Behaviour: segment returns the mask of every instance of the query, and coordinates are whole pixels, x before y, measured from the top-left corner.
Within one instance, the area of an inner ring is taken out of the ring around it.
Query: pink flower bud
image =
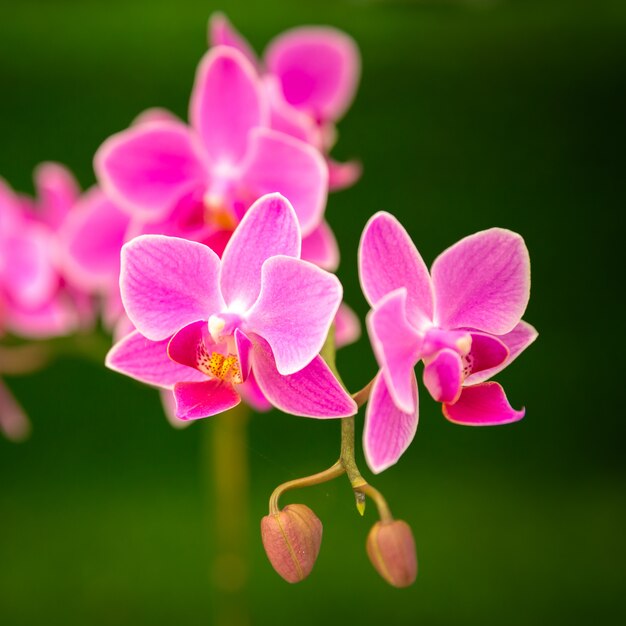
[[[261,527],[262,541],[269,560],[278,574],[288,582],[293,583],[300,582],[309,575],[314,565],[320,549],[323,528],[320,520],[309,507],[301,504],[290,504],[277,514],[267,515],[261,520]]]
[[[409,586],[414,582],[417,574],[417,561],[415,544],[411,528],[406,522],[399,520],[395,520],[388,522],[377,522],[372,528],[368,536],[366,546],[368,555],[373,565],[378,572],[390,585],[400,588]]]

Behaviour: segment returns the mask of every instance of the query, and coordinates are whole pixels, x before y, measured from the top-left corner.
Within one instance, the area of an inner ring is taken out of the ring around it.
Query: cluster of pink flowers
[[[188,124],[163,109],[151,109],[139,115],[130,127],[105,140],[94,157],[98,185],[81,196],[71,175],[60,166],[48,164],[36,170],[37,202],[20,197],[0,182],[0,332],[24,339],[41,339],[89,329],[99,314],[117,341],[106,357],[108,367],[160,389],[172,421],[179,424],[225,411],[244,401],[259,412],[274,407],[291,414],[317,418],[350,418],[367,401],[363,444],[369,468],[376,474],[396,463],[415,436],[418,419],[418,389],[414,366],[423,361],[423,384],[451,422],[470,425],[506,424],[523,418],[524,410],[512,409],[500,384],[488,380],[510,363],[537,337],[536,330],[522,319],[530,292],[530,261],[522,237],[499,227],[470,235],[443,252],[428,269],[407,232],[390,213],[376,213],[365,226],[359,252],[359,274],[364,295],[371,306],[366,325],[380,373],[360,392],[350,395],[321,354],[329,339],[336,348],[359,338],[359,320],[342,301],[343,289],[334,273],[339,263],[339,246],[324,216],[329,192],[355,183],[361,174],[358,162],[336,163],[329,154],[336,138],[335,125],[354,99],[360,71],[359,53],[351,37],[330,28],[297,28],[274,39],[261,60],[220,13],[209,24],[210,49],[200,61],[191,93]],[[408,525],[389,520],[373,534],[369,548],[375,565],[395,585],[409,584],[414,576],[414,559],[402,560],[394,576],[380,546],[413,545]],[[0,426],[9,434],[17,434],[25,421],[7,390],[0,386]],[[264,525],[269,544],[280,545],[284,535],[274,531],[281,523],[278,513]],[[287,579],[297,580],[303,570],[287,560]],[[284,563],[279,548],[272,548],[276,563]],[[299,541],[300,526],[294,521],[293,541]],[[318,551],[321,526],[315,541],[305,538]]]

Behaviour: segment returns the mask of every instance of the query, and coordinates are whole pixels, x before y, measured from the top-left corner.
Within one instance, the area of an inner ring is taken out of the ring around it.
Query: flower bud
[[[378,521],[372,528],[368,536],[366,546],[368,555],[374,567],[378,572],[390,585],[400,588],[409,586],[414,582],[417,574],[417,561],[415,544],[411,528],[406,522],[399,520],[384,522]]]
[[[276,572],[288,582],[293,583],[300,582],[310,574],[319,552],[322,536],[322,523],[310,508],[301,504],[290,504],[278,513],[265,516],[261,522],[262,541],[267,555]]]

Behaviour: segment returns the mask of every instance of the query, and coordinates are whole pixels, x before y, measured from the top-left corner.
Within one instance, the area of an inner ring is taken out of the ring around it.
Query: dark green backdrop
[[[336,156],[361,158],[365,175],[356,188],[330,196],[327,214],[342,246],[341,276],[348,301],[363,319],[367,309],[357,283],[356,249],[361,229],[371,213],[384,208],[402,219],[428,262],[463,235],[494,225],[512,228],[525,236],[532,258],[533,289],[526,318],[540,330],[540,339],[501,377],[513,405],[527,407],[527,417],[519,424],[493,429],[469,429],[446,423],[435,403],[422,393],[420,426],[414,443],[399,464],[373,480],[415,532],[420,562],[417,584],[403,591],[388,588],[370,567],[364,551],[365,534],[375,519],[373,506],[359,519],[346,481],[339,481],[285,498],[310,504],[324,522],[324,542],[312,577],[292,588],[271,571],[260,545],[257,526],[275,484],[323,468],[336,460],[338,425],[271,413],[254,419],[250,429],[252,567],[249,603],[253,624],[350,624],[439,625],[614,624],[626,622],[624,599],[625,524],[623,387],[624,383],[622,284],[626,70],[626,4],[619,1],[421,2],[306,0],[290,3],[139,0],[1,0],[0,5],[0,173],[21,191],[32,191],[31,171],[39,161],[53,159],[69,164],[84,186],[93,183],[91,157],[104,138],[125,127],[145,107],[161,105],[185,116],[196,63],[205,50],[205,23],[212,10],[223,9],[258,49],[282,29],[303,23],[330,24],[352,33],[363,51],[363,78],[357,100],[341,126]],[[181,433],[170,428],[163,418],[156,393],[95,365],[67,357],[40,374],[7,381],[33,418],[34,436],[22,446],[0,441],[0,623],[10,625],[99,625],[210,624],[213,604],[221,600],[208,590],[212,524],[211,481],[201,457],[212,425],[202,422]],[[376,369],[366,339],[339,354],[341,373],[352,390],[365,383]]]

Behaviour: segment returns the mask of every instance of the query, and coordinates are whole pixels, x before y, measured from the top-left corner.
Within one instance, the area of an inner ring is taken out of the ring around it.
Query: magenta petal
[[[499,425],[518,421],[524,417],[525,409],[515,410],[511,407],[501,386],[495,382],[485,382],[480,384],[464,387],[458,401],[454,404],[446,404],[442,406],[444,416],[450,421],[458,424],[474,426],[482,426]]]
[[[166,389],[161,389],[159,392],[162,406],[166,417],[171,426],[177,429],[182,429],[188,427],[192,422],[182,420],[176,416],[176,403],[173,391]]]
[[[210,336],[208,333],[208,325],[206,321],[200,320],[187,325],[174,334],[167,345],[167,353],[168,357],[177,363],[181,364],[190,368],[198,369],[200,364],[199,359],[204,352],[204,346],[205,340],[210,340]],[[204,373],[201,377],[205,378]]]
[[[374,306],[382,297],[395,290],[403,287],[407,288],[407,315],[411,323],[418,329],[430,324],[433,316],[433,295],[430,277],[425,264],[407,232],[395,217],[385,212],[379,212],[368,221],[361,238],[359,253],[359,272],[362,289],[370,304]]]
[[[423,380],[426,387],[434,400],[438,402],[453,403],[458,399],[461,392],[461,386],[463,379],[463,366],[460,355],[456,351],[446,348],[437,353],[434,359],[425,366],[423,374]]]
[[[361,335],[361,327],[359,319],[353,310],[343,302],[339,308],[335,317],[335,345],[337,349],[351,344],[357,341]]]
[[[280,78],[286,99],[292,106],[305,110],[320,119],[335,120],[342,116],[351,103],[355,93],[360,74],[360,61],[358,49],[351,37],[337,30],[326,27],[305,27],[291,30],[279,36],[271,42],[265,54],[266,63],[269,71]]]
[[[480,330],[497,335],[505,334],[513,329],[520,320],[528,303],[530,291],[530,263],[528,251],[521,236],[507,229],[493,228],[466,237],[442,253],[434,262],[432,268],[432,278],[436,296],[436,322],[439,327],[449,329],[464,327]]]
[[[250,134],[250,150],[242,167],[242,179],[244,186],[252,191],[257,197],[266,193],[279,192],[289,200],[296,211],[303,235],[309,234],[321,221],[327,199],[328,173],[327,165],[318,150],[299,140],[279,132],[259,127]]]
[[[276,256],[267,260],[262,267],[262,285],[259,298],[247,314],[247,325],[252,331],[265,339],[271,347],[279,373],[283,375],[293,374],[306,366],[321,351],[342,298],[342,286],[335,276],[308,262],[284,256]]]
[[[475,332],[470,333],[472,339],[470,353],[464,358],[467,362],[465,376],[468,377],[473,373],[492,369],[504,363],[507,359],[509,355],[509,351],[506,345],[501,341],[499,337],[487,334]]]
[[[160,217],[169,212],[180,198],[193,189],[206,187],[208,183],[207,167],[202,161],[190,130],[181,123],[169,121],[138,124],[107,139],[96,154],[94,166],[103,189],[117,203],[137,215],[152,220]]]
[[[225,307],[219,290],[218,279],[220,260],[214,252],[204,245],[176,238],[157,235],[145,235],[136,238],[122,247],[120,283],[121,296],[128,316],[139,331],[154,342],[169,337],[181,328],[194,321],[208,319],[211,314]]]
[[[339,191],[353,186],[360,178],[362,174],[362,166],[360,162],[356,161],[349,161],[344,163],[340,163],[329,158],[327,162],[329,171],[329,189],[332,191]]]
[[[506,334],[498,336],[497,339],[504,344],[509,353],[506,359],[495,366],[483,369],[472,374],[466,379],[465,384],[470,385],[476,384],[487,380],[506,367],[523,351],[534,342],[538,335],[536,329],[531,325],[522,320],[513,330]]]
[[[73,284],[88,291],[108,289],[117,285],[119,279],[120,253],[130,221],[129,215],[108,199],[100,189],[94,188],[85,194],[79,203],[69,215],[60,233],[62,245],[62,256],[65,272]]]
[[[300,257],[300,231],[296,215],[289,201],[278,193],[262,196],[250,207],[229,241],[223,254],[220,278],[221,289],[227,304],[236,308],[241,312],[245,311],[257,300],[261,287],[261,268],[266,259],[276,255]]]
[[[380,372],[375,380],[367,406],[363,436],[363,449],[369,467],[376,475],[397,462],[414,438],[418,423],[418,399],[417,382],[413,373],[412,385],[414,410],[407,413],[402,411],[397,407],[388,391],[384,378]]]
[[[372,346],[384,377],[388,391],[399,409],[407,413],[412,413],[415,409],[414,383],[415,377],[413,370],[420,357],[422,338],[407,320],[406,309],[407,291],[404,287],[391,293],[379,300],[367,317],[367,324]]]
[[[339,265],[339,250],[337,242],[333,233],[327,222],[322,221],[318,227],[302,240],[302,244],[301,259],[309,261],[326,270],[332,272],[336,271]]]
[[[186,381],[199,381],[207,379],[204,375],[195,370],[175,362],[168,357],[167,350],[168,340],[154,342],[145,338],[138,331],[134,331],[113,346],[107,355],[105,363],[108,368],[131,377],[144,383],[171,389],[177,382]]]
[[[41,164],[36,168],[34,176],[40,214],[46,223],[54,227],[58,227],[79,198],[80,190],[74,177],[67,168],[59,164],[51,162],[46,162]]]
[[[190,104],[190,122],[197,131],[212,161],[216,166],[225,165],[234,166],[242,159],[247,150],[250,130],[258,126],[265,125],[269,114],[258,76],[254,68],[241,52],[231,47],[219,46],[210,50],[203,58],[198,68]]]
[[[225,15],[220,12],[212,13],[209,23],[208,37],[210,46],[229,46],[235,48],[245,56],[251,64],[257,66],[257,56],[248,43],[236,29],[232,25]]]
[[[1,379],[0,380],[0,430],[10,441],[23,441],[29,434],[31,429],[29,421],[25,413]]]
[[[221,380],[212,379],[201,382],[183,382],[175,384],[174,391],[176,403],[176,416],[183,420],[189,420],[212,416],[232,408],[240,403],[240,397],[231,384]]]
[[[255,341],[252,353],[252,368],[257,382],[263,394],[275,407],[284,412],[305,417],[326,418],[345,417],[353,415],[357,412],[356,404],[337,380],[321,357],[316,356],[310,364],[295,374],[284,376],[278,372],[269,346],[260,339]]]

